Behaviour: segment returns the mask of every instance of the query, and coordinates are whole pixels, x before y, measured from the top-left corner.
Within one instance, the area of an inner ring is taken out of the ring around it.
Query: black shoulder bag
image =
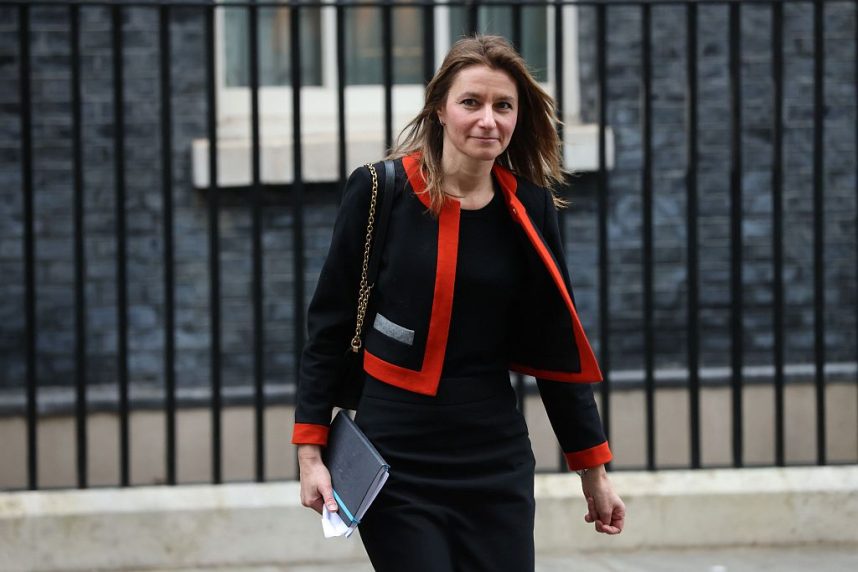
[[[378,200],[378,176],[372,163],[366,165],[372,176],[372,188],[359,290],[355,334],[342,360],[342,367],[336,384],[333,402],[334,406],[346,409],[356,409],[364,387],[363,354],[363,326],[369,303],[369,295],[377,280],[379,268],[393,201],[395,174],[393,160],[385,160],[384,165],[384,175],[385,183],[379,214],[376,222],[376,207]]]

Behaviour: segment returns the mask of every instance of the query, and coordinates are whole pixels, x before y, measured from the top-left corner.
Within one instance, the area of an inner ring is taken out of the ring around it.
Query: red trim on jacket
[[[429,209],[431,203],[429,195],[426,189],[426,182],[420,169],[420,153],[415,153],[402,158],[402,164],[413,191],[420,201]]]
[[[570,470],[580,470],[595,467],[609,462],[612,458],[612,454],[608,445],[607,440],[599,445],[580,451],[564,453],[568,466]]]
[[[506,200],[512,216],[522,227],[553,280],[565,303],[572,319],[573,331],[580,361],[580,372],[572,372],[541,370],[518,364],[510,367],[516,371],[555,381],[590,383],[603,380],[602,375],[594,354],[582,326],[562,275],[554,259],[527,215],[524,207],[515,195],[517,182],[512,173],[496,164],[493,171],[496,175],[506,196]]]
[[[399,366],[386,361],[365,350],[364,355],[364,370],[371,375],[389,384],[422,394],[436,395],[443,366],[451,319],[457,260],[460,213],[460,202],[450,200],[445,202],[439,216],[438,246],[433,301],[427,338],[421,370],[417,371]],[[429,199],[425,190],[425,181],[419,173],[419,160],[414,155],[403,157],[403,164],[410,183],[417,197],[428,207]]]
[[[328,440],[329,426],[320,424],[302,423],[294,423],[293,434],[291,442],[296,445],[307,444],[326,446]]]

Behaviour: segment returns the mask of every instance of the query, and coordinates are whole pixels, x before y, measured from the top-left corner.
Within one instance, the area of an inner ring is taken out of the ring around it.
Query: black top
[[[460,234],[451,322],[442,379],[477,378],[502,372],[505,377],[508,370],[507,339],[511,306],[518,296],[523,283],[526,260],[520,236],[522,231],[513,221],[503,203],[502,190],[496,189],[493,197],[487,205],[477,210],[461,210]]]

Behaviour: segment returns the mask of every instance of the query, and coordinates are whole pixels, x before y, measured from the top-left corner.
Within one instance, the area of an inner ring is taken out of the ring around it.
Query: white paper
[[[321,519],[323,531],[325,538],[339,537],[342,536],[349,537],[353,532],[357,525],[348,526],[342,519],[337,512],[330,512],[325,504],[323,506],[323,511]]]

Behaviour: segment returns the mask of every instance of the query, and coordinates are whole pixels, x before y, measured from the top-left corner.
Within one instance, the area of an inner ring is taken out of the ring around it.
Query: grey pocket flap
[[[379,313],[376,313],[374,321],[373,328],[385,335],[397,341],[410,346],[413,345],[414,337],[414,331],[399,325],[391,321]]]

